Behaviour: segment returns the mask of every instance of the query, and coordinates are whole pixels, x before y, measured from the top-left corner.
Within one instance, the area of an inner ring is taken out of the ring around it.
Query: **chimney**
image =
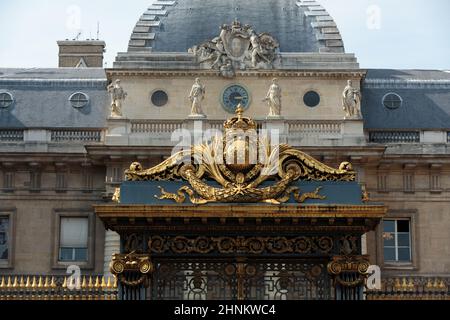
[[[57,43],[59,47],[59,67],[62,68],[66,67],[71,68],[103,68],[103,61],[106,44],[104,41],[94,40],[86,40],[82,41],[76,40],[67,40],[63,41],[58,41]]]

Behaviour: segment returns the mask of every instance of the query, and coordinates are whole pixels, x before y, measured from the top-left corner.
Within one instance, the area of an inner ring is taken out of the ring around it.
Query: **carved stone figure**
[[[110,84],[107,89],[108,89],[108,91],[111,95],[111,117],[123,117],[122,109],[123,101],[127,98],[127,94],[123,89],[120,84],[120,80],[116,80],[115,83]]]
[[[346,114],[346,119],[362,119],[361,106],[361,100],[362,98],[360,90],[354,88],[351,80],[349,80],[348,83],[343,92],[343,109]]]
[[[202,85],[199,78],[197,78],[191,90],[189,97],[192,103],[191,117],[192,116],[196,117],[200,116],[204,117],[205,116],[202,110],[202,103],[204,99],[206,93],[206,89],[204,85]]]
[[[227,59],[226,63],[220,67],[220,71],[222,76],[225,78],[232,78],[235,76],[235,72],[231,61],[230,59]]]
[[[250,40],[252,47],[251,55],[252,67],[256,69],[259,63],[263,63],[263,65],[270,65],[274,59],[274,52],[275,48],[273,48],[270,40],[266,39],[268,35],[267,34],[257,35],[255,31],[251,30],[251,35]],[[266,40],[266,42],[263,41]]]
[[[222,76],[227,77],[234,76],[234,70],[239,69],[244,70],[248,68],[257,69],[267,69],[272,68],[277,56],[276,52],[279,47],[278,43],[273,37],[266,33],[258,34],[248,25],[243,26],[239,21],[235,20],[231,26],[225,25],[221,26],[219,36],[202,44],[189,49],[189,52],[194,54],[197,58],[198,62],[208,68],[220,70]],[[222,69],[227,69],[226,73]],[[233,73],[230,71],[232,67]]]
[[[278,79],[274,79],[272,80],[272,84],[270,87],[266,97],[264,100],[265,102],[266,100],[270,108],[269,117],[281,117],[282,99],[282,92],[281,88],[278,84]]]

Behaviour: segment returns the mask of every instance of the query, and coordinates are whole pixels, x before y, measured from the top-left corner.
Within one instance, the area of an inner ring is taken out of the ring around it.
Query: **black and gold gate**
[[[173,261],[167,260],[155,264],[156,267],[148,293],[148,298],[156,300],[316,300],[331,299],[331,283],[326,268],[327,264],[323,261],[314,262],[301,260],[284,263],[277,261],[245,261],[233,263],[229,261],[209,261],[199,262],[194,260],[190,261]]]
[[[238,108],[236,116],[224,123],[224,140],[216,138],[177,153],[156,167],[145,170],[140,163],[133,163],[126,173],[127,180],[115,194],[116,205],[95,206],[96,212],[107,228],[120,233],[122,243],[121,253],[114,256],[111,266],[121,285],[120,294],[122,299],[193,299],[249,300],[272,299],[341,299],[346,300],[361,299],[368,266],[368,257],[362,256],[361,235],[374,229],[386,212],[384,205],[369,203],[368,196],[356,181],[356,175],[350,163],[344,161],[336,170],[298,150],[285,145],[271,146],[270,141],[256,134],[257,125],[252,119],[244,117],[242,108]]]
[[[115,254],[110,269],[118,278],[121,285],[120,298],[126,300],[332,300],[362,300],[365,279],[369,265],[368,257],[361,255],[361,234],[374,227],[374,215],[380,215],[383,207],[371,207],[372,217],[356,218],[350,208],[346,208],[347,214],[340,213],[341,218],[327,218],[323,212],[321,218],[295,218],[300,213],[290,212],[290,218],[286,218],[281,207],[276,207],[280,218],[274,218],[271,212],[259,213],[256,218],[219,217],[230,214],[228,206],[214,206],[214,218],[192,218],[187,211],[181,214],[150,206],[104,206],[96,208],[103,220],[113,224],[108,226],[121,233],[123,254]],[[255,210],[259,206],[246,206],[245,210]],[[177,206],[181,213],[188,208]],[[198,215],[204,208],[191,213]],[[345,208],[334,207],[339,212]],[[235,214],[240,212],[238,208],[234,208]],[[346,219],[345,215],[354,215]],[[308,211],[306,206],[302,211]],[[301,216],[309,215],[305,212]]]

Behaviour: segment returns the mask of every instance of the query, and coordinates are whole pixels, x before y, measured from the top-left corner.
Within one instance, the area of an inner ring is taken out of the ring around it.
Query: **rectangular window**
[[[0,261],[7,261],[9,258],[9,246],[10,242],[9,237],[9,218],[7,217],[0,217]]]
[[[30,174],[30,190],[34,192],[36,192],[40,191],[41,185],[41,176],[40,172],[36,171],[31,171]]]
[[[113,174],[112,179],[114,183],[118,183],[122,182],[124,178],[122,169],[119,167],[114,167],[112,171],[113,171]]]
[[[430,187],[431,191],[439,191],[441,190],[440,175],[441,174],[433,173],[430,176]]]
[[[404,184],[404,191],[407,192],[413,192],[415,191],[414,174],[412,173],[405,173],[403,178]]]
[[[64,172],[60,172],[56,173],[56,191],[59,192],[63,192],[67,191],[66,173]]]
[[[61,218],[60,227],[60,239],[59,260],[63,262],[86,262],[88,259],[88,240],[89,218]]]
[[[87,193],[92,192],[93,190],[93,173],[87,170],[86,169],[83,173],[83,191]]]
[[[384,262],[412,262],[411,243],[410,220],[404,219],[400,220],[384,220],[383,223],[384,229],[383,233],[384,249]]]
[[[14,173],[12,172],[5,172],[4,175],[4,191],[7,192],[13,191],[14,187]]]
[[[381,192],[386,192],[387,190],[387,174],[385,173],[378,173],[378,191]]]

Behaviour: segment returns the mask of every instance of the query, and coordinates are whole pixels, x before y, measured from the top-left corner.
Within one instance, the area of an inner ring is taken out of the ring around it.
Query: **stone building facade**
[[[209,0],[210,6],[202,7],[192,0],[166,1],[158,0],[141,16],[132,33],[127,52],[119,53],[112,69],[102,69],[103,42],[61,42],[61,69],[0,69],[0,276],[29,275],[65,275],[68,265],[79,265],[85,275],[108,275],[110,256],[120,248],[117,235],[107,230],[94,214],[93,205],[110,202],[130,163],[137,161],[148,168],[169,157],[175,144],[172,135],[175,130],[219,129],[240,102],[245,101],[246,113],[256,120],[260,127],[280,130],[280,143],[287,143],[334,167],[345,161],[351,162],[357,171],[359,183],[365,185],[372,201],[383,203],[389,208],[388,215],[376,231],[366,235],[363,240],[372,264],[381,266],[384,290],[439,290],[448,294],[450,271],[450,73],[436,70],[362,70],[354,54],[345,52],[343,41],[335,22],[318,2],[303,0],[262,1],[250,0],[237,4],[233,1]],[[206,88],[201,103],[205,117],[192,117],[190,91],[197,77]],[[281,113],[279,117],[269,117],[268,91],[275,77],[281,90]],[[343,95],[350,79],[352,91],[360,94],[361,102],[355,101],[362,114],[349,117],[343,109],[345,103]],[[118,97],[120,114],[113,113],[116,80],[124,95]],[[240,34],[244,40],[236,40],[235,34]]]

